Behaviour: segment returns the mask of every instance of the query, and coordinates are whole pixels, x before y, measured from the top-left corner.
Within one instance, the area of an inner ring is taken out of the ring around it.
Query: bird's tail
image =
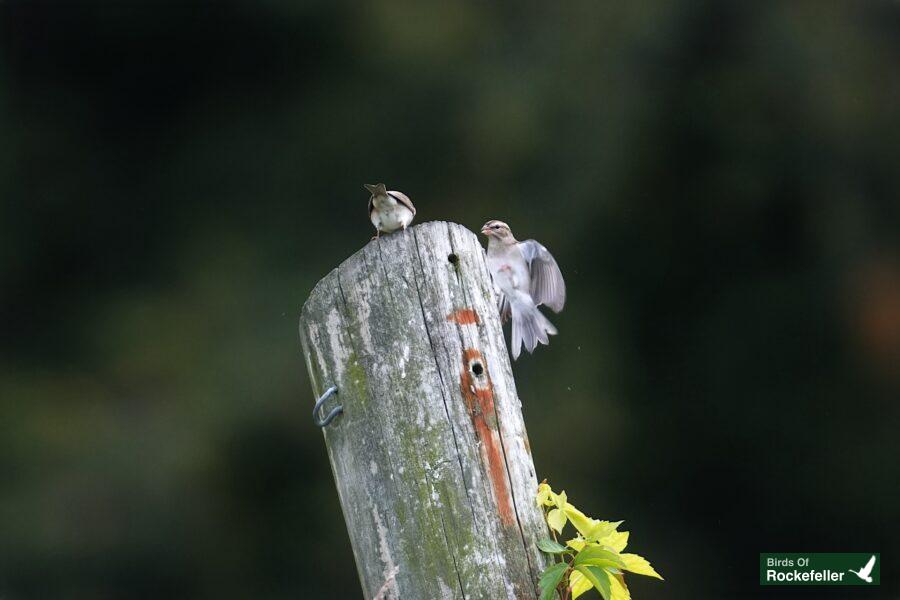
[[[558,333],[555,327],[540,311],[537,307],[529,303],[511,301],[512,338],[511,349],[514,360],[519,357],[523,343],[528,352],[533,352],[538,343],[549,345],[549,335],[554,335]]]

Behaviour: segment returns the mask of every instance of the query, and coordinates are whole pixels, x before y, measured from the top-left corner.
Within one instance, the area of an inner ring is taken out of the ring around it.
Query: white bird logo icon
[[[868,562],[865,567],[858,571],[855,571],[848,569],[848,571],[858,576],[862,580],[872,584],[873,580],[871,574],[876,562],[876,556],[873,555]]]

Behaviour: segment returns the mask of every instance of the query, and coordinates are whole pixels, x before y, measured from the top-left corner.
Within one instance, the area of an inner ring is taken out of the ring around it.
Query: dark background
[[[422,221],[445,218],[476,228],[489,218],[504,218],[522,238],[537,237],[555,253],[569,284],[570,300],[551,346],[518,361],[515,369],[538,472],[591,515],[627,520],[632,550],[650,558],[667,582],[631,577],[635,599],[896,598],[900,581],[900,7],[895,1],[567,1],[563,7],[517,2],[224,0],[52,2],[3,0],[0,4],[0,593],[3,600],[39,598],[360,598],[360,591],[320,432],[310,423],[311,394],[296,332],[299,309],[315,282],[371,238],[362,183],[381,181],[412,196]],[[884,562],[881,590],[758,588],[759,551],[881,551]]]

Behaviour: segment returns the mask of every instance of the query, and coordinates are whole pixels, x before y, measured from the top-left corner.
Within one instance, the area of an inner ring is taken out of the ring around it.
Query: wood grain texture
[[[534,499],[537,482],[516,388],[482,248],[475,234],[460,225],[434,221],[374,240],[319,282],[301,311],[300,335],[315,396],[334,384],[340,390],[334,401],[341,403],[345,412],[323,431],[365,598],[381,595],[388,599],[537,599],[537,579],[546,562],[535,542],[548,533]]]

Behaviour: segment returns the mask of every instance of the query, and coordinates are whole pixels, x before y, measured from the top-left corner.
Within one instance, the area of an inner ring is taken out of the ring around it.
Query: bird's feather
[[[416,214],[416,209],[408,196],[401,192],[397,191],[388,191],[387,194],[391,196],[401,204],[410,210],[415,217]],[[369,197],[368,206],[368,213],[370,216],[375,208],[374,203],[374,195]]]
[[[497,289],[496,291],[498,298],[498,307],[501,320],[501,323],[506,323],[509,319],[511,315],[511,309],[509,301],[507,297],[501,290]]]
[[[408,208],[414,216],[416,213],[416,209],[408,196],[398,191],[388,191],[388,194],[396,199],[400,203]]]
[[[558,265],[554,258],[546,248],[535,240],[526,240],[518,244],[529,266],[531,282],[530,293],[536,305],[544,304],[558,313],[563,309],[566,298],[566,286]]]

